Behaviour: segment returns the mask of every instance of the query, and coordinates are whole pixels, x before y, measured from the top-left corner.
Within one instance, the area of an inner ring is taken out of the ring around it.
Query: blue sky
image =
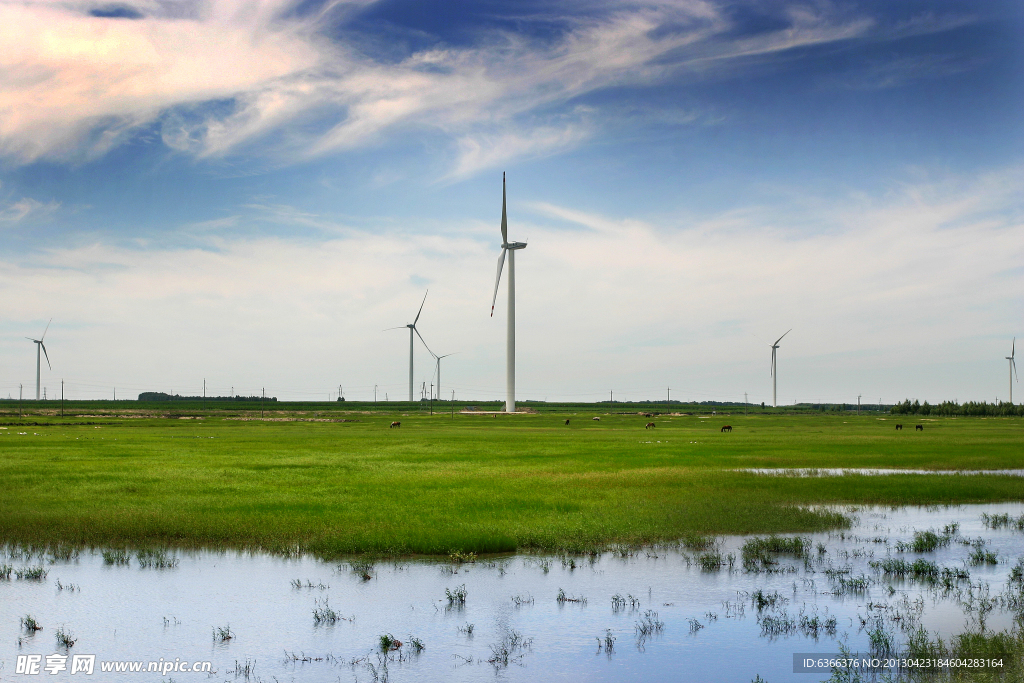
[[[499,244],[500,178],[508,172],[510,237],[531,243],[517,258],[519,396],[542,399],[656,398],[672,385],[674,398],[770,401],[768,342],[793,327],[780,352],[780,402],[927,399],[1006,399],[1009,341],[1024,330],[1022,6],[1015,2],[491,2],[38,2],[0,2],[0,285],[6,310],[0,321],[0,396],[34,385],[34,337],[52,316],[43,384],[80,399],[149,390],[197,392],[205,376],[213,393],[268,391],[283,398],[328,398],[342,385],[349,398],[406,394],[407,337],[382,329],[407,322],[430,287],[420,329],[438,353],[459,352],[444,362],[443,389],[462,398],[498,398],[503,394],[504,312],[487,317]],[[433,364],[417,347],[416,383],[432,382]]]

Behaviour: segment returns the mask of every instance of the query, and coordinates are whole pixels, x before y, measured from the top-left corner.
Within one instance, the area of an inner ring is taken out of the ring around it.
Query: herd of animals
[[[721,427],[721,432],[732,432],[733,428],[731,425],[725,425]],[[390,424],[390,428],[401,428],[401,421],[394,421]],[[644,429],[654,429],[657,425],[653,422],[647,422]],[[916,431],[923,431],[924,427],[920,423],[914,427]],[[895,426],[895,430],[902,431],[903,425],[898,422]],[[564,423],[566,426],[570,426],[570,419],[565,419]],[[596,416],[591,419],[594,421],[600,421],[601,418]],[[649,413],[644,413],[643,416],[648,417],[652,417],[653,415]]]

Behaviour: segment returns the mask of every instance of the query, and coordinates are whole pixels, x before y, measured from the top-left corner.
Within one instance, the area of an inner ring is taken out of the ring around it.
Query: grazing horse
[[[390,424],[390,428],[399,428],[402,426],[401,425],[400,421],[394,421]]]
[[[919,424],[915,426],[915,430],[918,431],[923,431],[923,425]]]
[[[652,429],[656,427],[655,423],[653,422],[648,422],[645,427],[645,429]]]
[[[593,417],[592,420],[595,421],[600,421],[601,418],[599,417]]]
[[[896,430],[900,431],[903,429],[903,425],[901,424],[896,424],[895,427]]]
[[[730,425],[725,425],[721,428],[721,432],[727,432],[725,431],[731,432],[732,430],[732,426]]]
[[[653,417],[653,413],[649,413],[649,412],[647,413],[646,413],[641,414],[645,417]]]
[[[565,425],[568,426],[570,424],[570,420],[568,419],[565,420]]]

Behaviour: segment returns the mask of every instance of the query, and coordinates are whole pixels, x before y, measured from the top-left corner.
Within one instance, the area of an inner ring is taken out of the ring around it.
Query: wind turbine
[[[431,352],[435,359],[436,363],[436,368],[435,373],[437,377],[437,392],[436,394],[439,401],[441,395],[440,386],[441,388],[440,379],[440,361],[444,358],[454,354],[458,352],[455,352],[439,356]]]
[[[776,393],[777,375],[777,371],[776,352],[779,347],[779,343],[783,337],[785,337],[792,329],[792,328],[774,342],[771,346],[772,351],[771,360],[771,373],[773,380],[773,407],[777,407]]]
[[[1012,392],[1013,381],[1017,376],[1015,364],[1015,337],[1012,343],[1011,352],[1011,356],[1004,358],[1009,361],[1010,377],[1010,397],[1009,402],[1013,405]]]
[[[501,225],[502,243],[502,251],[497,264],[497,272],[491,314],[493,315],[503,265],[507,252],[509,261],[508,292],[506,372],[506,401],[505,412],[515,413],[515,286],[514,251],[526,248],[527,244],[519,242],[508,242],[507,233],[507,225],[505,175],[503,172],[503,192]]]
[[[426,297],[429,292],[427,289],[422,303],[413,323],[402,326],[387,329],[383,331],[388,331],[405,327],[409,329],[410,341],[409,364],[409,401],[413,402],[413,362],[414,340],[413,334],[419,337],[425,348],[433,355],[433,353],[426,344],[418,330],[416,324],[422,312]]]
[[[43,340],[45,339],[45,335],[48,330],[48,326],[52,321],[52,317],[47,325],[41,338],[39,340],[27,337],[25,338],[36,343],[37,347],[36,400],[40,400],[40,371],[41,367],[40,350],[42,350],[42,354],[46,356],[48,366],[52,371],[52,365],[50,364]]]

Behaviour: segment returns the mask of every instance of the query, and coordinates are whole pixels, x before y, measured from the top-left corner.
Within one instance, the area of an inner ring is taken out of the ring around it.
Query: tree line
[[[192,402],[199,401],[224,401],[251,402],[263,400],[277,402],[277,397],[247,396],[209,396],[205,397],[201,396],[191,396],[171,395],[164,392],[141,392],[138,397],[138,401],[188,401]]]
[[[963,404],[953,401],[945,401],[939,404],[930,404],[926,401],[922,403],[916,399],[913,403],[908,399],[903,402],[895,405],[891,409],[892,414],[934,415],[943,416],[1024,416],[1024,406],[1006,402],[993,403],[968,401]]]

